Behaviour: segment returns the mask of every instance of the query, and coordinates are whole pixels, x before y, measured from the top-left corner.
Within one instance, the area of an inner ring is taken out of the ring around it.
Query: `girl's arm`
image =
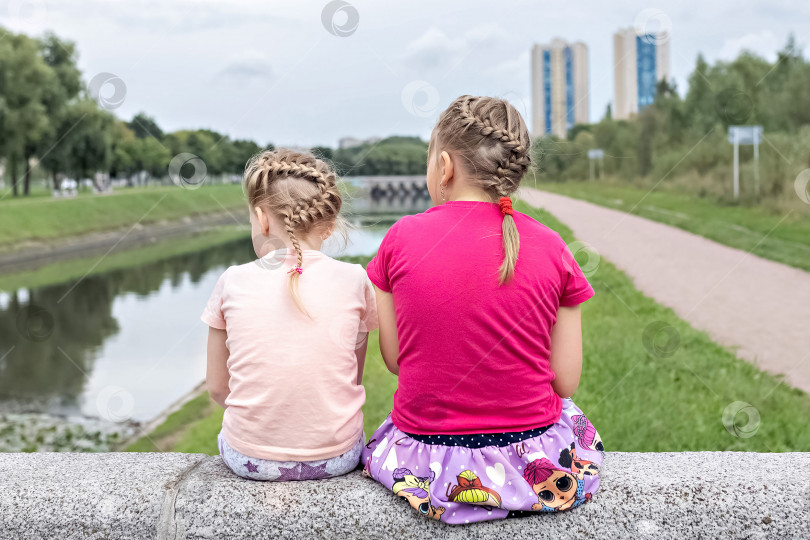
[[[398,375],[399,371],[399,367],[397,363],[399,352],[398,338],[394,305],[392,294],[381,290],[375,286],[375,290],[379,323],[379,341],[381,353],[387,368],[393,374]]]
[[[582,367],[582,352],[581,313],[580,306],[560,307],[557,316],[557,321],[551,332],[550,366],[555,375],[555,380],[551,382],[554,390],[561,398],[568,398],[577,390],[580,379]]]
[[[368,341],[368,332],[361,332],[358,336],[355,350],[356,354],[358,368],[357,377],[357,384],[362,386],[362,381],[365,361],[366,357]]]
[[[228,396],[230,392],[229,385],[229,373],[227,367],[227,361],[229,357],[229,351],[226,346],[227,334],[225,330],[209,327],[209,333],[207,349],[207,362],[206,385],[212,399],[225,409],[225,400]]]

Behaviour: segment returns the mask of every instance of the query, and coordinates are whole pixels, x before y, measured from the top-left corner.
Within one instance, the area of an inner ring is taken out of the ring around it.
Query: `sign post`
[[[595,164],[598,159],[599,165],[599,179],[603,178],[604,170],[603,161],[604,151],[601,149],[588,149],[588,155],[590,167],[590,181],[594,180]]]
[[[756,195],[759,196],[760,189],[759,172],[759,145],[762,138],[762,134],[763,130],[762,126],[729,126],[729,141],[733,146],[733,195],[736,200],[739,196],[739,145],[753,145],[755,166],[754,172],[755,190]]]

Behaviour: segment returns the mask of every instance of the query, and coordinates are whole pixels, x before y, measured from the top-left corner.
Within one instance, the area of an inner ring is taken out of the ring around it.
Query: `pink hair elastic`
[[[300,275],[301,275],[303,271],[302,267],[298,266],[296,266],[288,271],[288,274],[293,274],[291,273],[296,272]]]

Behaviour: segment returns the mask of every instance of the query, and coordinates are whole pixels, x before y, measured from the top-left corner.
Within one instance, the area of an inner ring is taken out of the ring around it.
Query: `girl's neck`
[[[320,251],[323,244],[323,240],[318,236],[314,238],[299,239],[299,243],[302,250],[311,250]],[[294,249],[291,244],[289,249]]]
[[[473,188],[466,188],[453,193],[447,200],[447,202],[454,201],[488,202],[493,203],[492,198],[487,193],[482,190]]]

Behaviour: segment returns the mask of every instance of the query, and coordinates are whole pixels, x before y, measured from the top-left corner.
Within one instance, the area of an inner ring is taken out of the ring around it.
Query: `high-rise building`
[[[533,136],[540,136],[550,133],[562,138],[566,137],[568,130],[578,123],[589,123],[588,48],[583,42],[570,44],[561,39],[555,38],[550,45],[533,45],[531,57],[532,129]]]
[[[663,31],[656,33],[643,33],[631,28],[618,30],[614,35],[614,103],[612,114],[614,119],[626,119],[653,102],[659,81],[670,76],[669,34]]]

